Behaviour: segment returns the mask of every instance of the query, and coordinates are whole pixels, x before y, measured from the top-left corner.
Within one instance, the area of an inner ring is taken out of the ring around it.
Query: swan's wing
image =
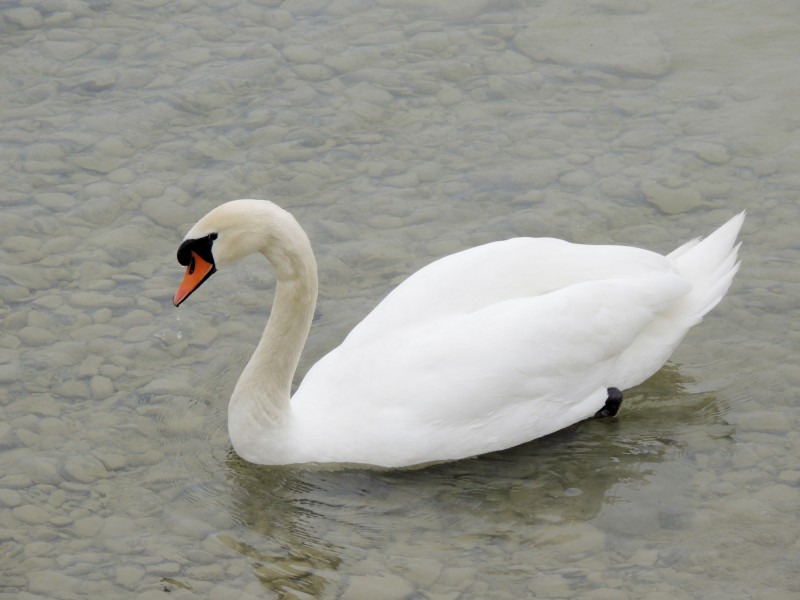
[[[672,262],[660,255],[637,247],[582,245],[551,238],[515,238],[476,247],[439,259],[413,274],[390,293],[347,337],[363,343],[384,337],[388,329],[403,329],[425,326],[432,321],[451,316],[471,313],[503,301],[518,298],[529,298],[549,293],[583,282],[610,279],[622,279],[675,271]]]
[[[392,448],[390,441],[420,456],[459,457],[511,446],[545,435],[592,415],[603,405],[607,388],[615,385],[614,376],[617,360],[646,330],[656,314],[690,289],[689,284],[677,275],[666,273],[643,277],[585,282],[540,296],[507,300],[468,314],[450,315],[415,329],[386,331],[384,336],[362,345],[351,339],[318,362],[308,374],[293,400],[293,409],[311,429],[304,435],[313,437],[313,429],[341,428],[352,444],[378,442],[375,447]]]

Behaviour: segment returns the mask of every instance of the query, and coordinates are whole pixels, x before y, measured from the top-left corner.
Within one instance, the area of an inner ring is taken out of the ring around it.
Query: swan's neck
[[[277,281],[274,301],[269,319],[257,348],[248,362],[233,392],[229,406],[229,429],[234,445],[241,455],[240,447],[249,446],[251,437],[263,446],[265,436],[282,426],[290,414],[289,403],[292,381],[303,347],[308,335],[316,303],[318,286],[316,262],[308,238],[297,223],[292,219],[276,231],[270,231],[262,251],[275,269]]]

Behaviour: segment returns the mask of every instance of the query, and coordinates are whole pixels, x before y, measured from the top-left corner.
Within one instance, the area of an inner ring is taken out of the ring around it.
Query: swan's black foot
[[[595,418],[612,417],[616,415],[622,402],[623,396],[622,392],[616,388],[612,387],[607,389],[608,396],[606,401],[604,407],[595,413]]]

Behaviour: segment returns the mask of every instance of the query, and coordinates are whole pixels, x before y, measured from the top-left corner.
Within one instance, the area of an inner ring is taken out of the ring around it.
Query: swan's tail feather
[[[701,320],[705,314],[715,307],[726,294],[739,267],[737,255],[740,244],[736,240],[745,218],[745,210],[732,218],[706,238],[693,240],[681,246],[667,256],[674,261],[679,273],[692,284],[693,288],[681,304],[679,310],[687,321],[687,326],[691,326]]]

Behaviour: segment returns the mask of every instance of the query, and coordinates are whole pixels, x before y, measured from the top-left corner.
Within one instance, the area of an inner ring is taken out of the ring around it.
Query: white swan
[[[416,272],[384,299],[336,348],[314,365],[290,401],[292,379],[311,324],[317,296],[317,265],[306,233],[288,212],[264,200],[235,200],[215,208],[190,229],[178,251],[178,261],[188,269],[173,301],[177,307],[213,273],[252,253],[262,253],[274,267],[277,280],[274,304],[262,337],[233,391],[228,410],[228,430],[236,453],[248,461],[264,464],[353,463],[400,467],[462,458],[511,447],[540,437],[595,415],[615,414],[623,389],[643,382],[664,364],[689,329],[723,298],[738,268],[736,239],[745,216],[742,212],[705,239],[689,241],[667,256],[632,247],[578,245],[555,239],[518,238],[482,245],[441,259]]]

